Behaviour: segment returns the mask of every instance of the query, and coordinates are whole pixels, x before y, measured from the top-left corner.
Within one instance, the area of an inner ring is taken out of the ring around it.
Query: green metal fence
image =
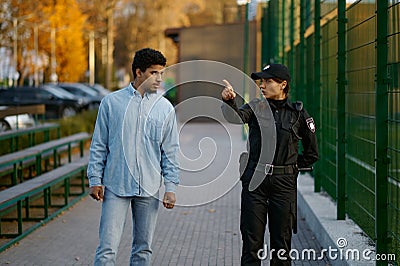
[[[388,56],[387,61],[388,81],[389,85],[388,92],[388,139],[387,154],[390,161],[388,169],[388,224],[389,248],[399,256],[400,252],[400,227],[399,223],[400,219],[400,79],[399,81],[400,73],[400,0],[388,2],[388,24],[387,28]]]
[[[336,1],[284,0],[270,0],[264,9],[262,30],[269,38],[262,37],[262,63],[281,62],[288,65],[292,73],[291,98],[302,100],[309,111],[314,117],[317,124],[320,155],[314,174],[316,192],[324,190],[337,202],[337,219],[344,219],[348,214],[376,244],[376,253],[381,254],[395,253],[398,265],[400,261],[400,64],[400,1],[354,1],[347,3],[343,0]],[[388,262],[377,262],[377,265],[386,265]]]

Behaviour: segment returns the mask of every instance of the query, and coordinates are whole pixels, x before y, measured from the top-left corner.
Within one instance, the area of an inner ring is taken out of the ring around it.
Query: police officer
[[[313,119],[303,107],[301,102],[292,103],[288,98],[290,88],[289,83],[291,79],[289,72],[286,66],[279,64],[270,64],[260,72],[250,74],[253,80],[262,80],[259,86],[263,96],[269,104],[269,108],[258,108],[266,104],[265,100],[255,99],[238,108],[235,102],[236,94],[230,83],[224,79],[225,87],[221,94],[224,104],[222,108],[224,116],[228,121],[233,122],[235,115],[240,117],[243,123],[249,123],[249,149],[248,160],[244,171],[241,175],[242,187],[240,228],[242,236],[243,246],[241,260],[241,265],[261,265],[261,257],[266,258],[263,250],[269,252],[270,265],[290,265],[290,255],[292,232],[296,233],[297,227],[296,217],[297,211],[297,178],[300,168],[310,167],[318,160],[318,151],[315,133],[316,128]],[[272,139],[262,134],[260,124],[268,120],[267,110],[271,115],[270,123],[275,120],[276,139],[275,152],[272,158],[272,162],[264,161],[261,147]],[[252,189],[248,186],[259,168],[266,169],[258,186]],[[265,250],[264,235],[267,219],[270,233],[270,245],[269,250]],[[298,143],[300,139],[304,151],[299,155]]]

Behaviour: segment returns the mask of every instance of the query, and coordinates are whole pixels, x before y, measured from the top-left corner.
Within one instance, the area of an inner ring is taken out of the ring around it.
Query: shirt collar
[[[133,83],[131,82],[128,87],[131,94],[134,95],[140,95],[140,94],[135,88],[133,85]]]
[[[290,98],[287,98],[283,100],[281,105],[280,106],[280,107],[285,108],[287,107],[291,109],[294,109],[293,105],[292,105],[290,100],[288,99]],[[267,99],[269,103],[272,107],[277,108],[277,106],[275,106],[274,101],[269,99]]]
[[[134,87],[132,81],[129,85],[129,89],[132,95],[139,96],[141,96],[140,92]],[[144,95],[145,98],[149,100],[151,98],[155,95],[157,94],[155,93],[149,93],[145,92]]]

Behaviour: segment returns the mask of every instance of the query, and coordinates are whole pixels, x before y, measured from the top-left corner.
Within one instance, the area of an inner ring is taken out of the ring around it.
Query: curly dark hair
[[[136,51],[132,64],[132,70],[134,78],[136,78],[136,69],[139,69],[138,68],[143,72],[152,65],[160,65],[165,66],[166,64],[166,59],[163,54],[159,51],[149,48],[143,48],[143,49]]]

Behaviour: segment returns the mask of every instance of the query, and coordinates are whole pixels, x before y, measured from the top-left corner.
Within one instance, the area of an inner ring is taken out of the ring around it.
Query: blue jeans
[[[152,252],[151,248],[151,244],[155,229],[158,211],[159,202],[156,196],[152,197],[119,197],[110,191],[105,189],[104,197],[102,205],[102,211],[100,223],[99,234],[100,242],[96,252],[94,265],[115,265],[119,246],[121,239],[129,206],[131,206],[133,226],[133,234],[131,256],[130,261],[130,265],[150,265]]]

